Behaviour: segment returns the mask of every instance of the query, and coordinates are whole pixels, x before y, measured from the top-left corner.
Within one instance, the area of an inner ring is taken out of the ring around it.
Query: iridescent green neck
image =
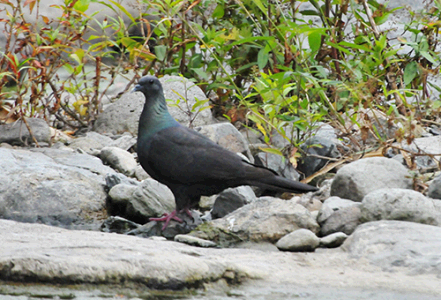
[[[161,130],[166,128],[180,126],[180,125],[170,114],[168,110],[164,96],[160,95],[156,101],[150,101],[150,97],[146,97],[146,101],[140,118],[138,135],[138,139],[143,138],[141,139],[148,140],[152,136]]]

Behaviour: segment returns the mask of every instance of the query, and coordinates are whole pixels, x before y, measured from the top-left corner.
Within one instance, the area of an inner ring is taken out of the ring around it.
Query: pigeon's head
[[[135,86],[132,92],[137,92],[137,91],[141,92],[145,95],[153,96],[158,94],[162,94],[163,93],[161,84],[158,79],[154,76],[143,76],[138,82]]]

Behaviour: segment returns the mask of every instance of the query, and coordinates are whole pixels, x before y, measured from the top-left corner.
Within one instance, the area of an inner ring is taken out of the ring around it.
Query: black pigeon
[[[240,156],[221,147],[206,137],[193,130],[179,124],[169,113],[161,84],[155,76],[145,76],[140,79],[133,91],[138,91],[143,93],[145,97],[145,104],[140,118],[137,145],[138,158],[142,166],[151,177],[170,188],[174,195],[176,204],[176,210],[169,214],[165,214],[162,218],[153,218],[149,220],[164,221],[163,231],[172,219],[183,222],[175,215],[184,209],[189,214],[189,208],[198,203],[201,196],[208,196],[219,193],[225,189],[245,185],[256,186],[278,192],[302,192],[317,191],[316,187],[293,181],[277,175],[274,171],[263,167],[254,165],[244,160]]]

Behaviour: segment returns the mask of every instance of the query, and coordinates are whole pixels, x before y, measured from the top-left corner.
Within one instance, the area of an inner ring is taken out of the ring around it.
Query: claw
[[[150,221],[154,221],[161,222],[165,221],[165,223],[163,227],[162,226],[162,231],[164,231],[167,227],[170,221],[173,220],[177,221],[177,222],[181,223],[184,221],[175,215],[177,215],[176,209],[169,214],[165,213],[164,212],[163,217],[157,218],[149,218]]]

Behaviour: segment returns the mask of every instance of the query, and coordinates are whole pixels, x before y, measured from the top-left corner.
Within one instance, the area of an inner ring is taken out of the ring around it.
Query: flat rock
[[[441,226],[441,201],[425,197],[423,194],[412,190],[402,189],[381,189],[372,192],[365,196],[361,204],[361,221],[366,222],[380,220],[399,220],[439,226]]]
[[[178,243],[157,241],[128,236],[96,232],[76,231],[71,231],[34,224],[21,224],[10,221],[0,220],[0,238],[2,242],[0,246],[0,279],[11,281],[26,281],[69,283],[120,283],[127,280],[133,282],[143,283],[148,287],[162,289],[181,289],[188,286],[199,286],[205,281],[215,281],[222,278],[228,269],[239,277],[251,277],[244,269],[227,262],[221,258],[217,260],[204,258],[202,252],[199,256],[196,249]],[[25,247],[16,242],[17,238],[26,243]]]
[[[395,160],[381,157],[373,157],[358,160],[347,165],[339,169],[331,185],[331,196],[337,196],[342,198],[360,202],[369,192],[383,188],[393,188],[412,189],[412,183],[408,170],[401,164]]]
[[[437,268],[431,268],[438,262],[440,245],[439,228],[425,225],[406,223],[423,227],[424,237],[414,230],[416,243],[411,240],[401,239],[412,249],[418,249],[417,255],[405,251],[402,243],[385,243],[389,240],[395,241],[410,228],[406,227],[390,236],[384,236],[384,243],[376,248],[365,248],[366,243],[372,242],[383,234],[383,228],[363,234],[370,240],[353,239],[345,253],[339,249],[316,249],[315,254],[247,249],[235,249],[201,248],[159,239],[145,239],[131,236],[87,231],[68,230],[39,224],[28,224],[0,219],[0,276],[3,292],[6,281],[16,286],[32,282],[32,286],[47,287],[55,283],[57,291],[73,284],[93,284],[91,289],[100,288],[96,284],[116,286],[118,292],[112,295],[120,297],[124,287],[139,287],[143,292],[146,288],[167,289],[185,289],[202,288],[210,290],[219,285],[240,296],[237,283],[243,283],[243,287],[256,293],[248,294],[259,300],[263,292],[270,299],[286,299],[286,295],[297,297],[295,291],[303,291],[308,295],[319,286],[334,291],[350,291],[353,296],[341,299],[354,299],[358,297],[357,291],[367,289],[376,295],[380,291],[399,291],[400,295],[418,295],[418,297],[397,299],[437,299],[441,293]],[[378,255],[392,259],[404,253],[404,261],[416,263],[393,267],[394,273],[382,271],[382,262],[390,266],[390,259],[378,260]],[[423,270],[417,276],[408,275],[414,266]],[[76,289],[82,291],[90,285],[75,285]],[[400,253],[391,252],[397,245]],[[196,299],[219,299],[208,296]],[[93,298],[102,297],[95,293]],[[424,262],[420,267],[416,262]],[[387,254],[382,256],[383,248]],[[424,264],[431,259],[432,263]]]
[[[358,259],[366,259],[377,266],[381,266],[385,270],[392,271],[399,267],[406,267],[410,273],[417,274],[435,274],[441,277],[441,229],[440,227],[401,221],[387,221],[382,221],[370,222],[359,226],[356,230],[343,244],[342,248],[349,253],[350,257]]]

